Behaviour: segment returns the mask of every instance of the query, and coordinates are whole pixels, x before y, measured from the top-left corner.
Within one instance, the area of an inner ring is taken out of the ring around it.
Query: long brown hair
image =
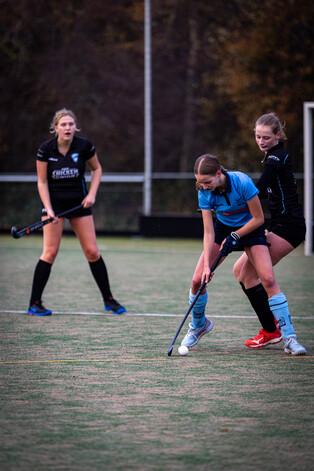
[[[217,171],[221,170],[219,171],[225,172],[226,170],[220,163],[217,157],[213,155],[209,154],[204,154],[197,158],[197,159],[194,166],[194,174],[197,175],[197,174],[202,175],[216,175]],[[199,190],[203,187],[200,183],[196,182],[196,189]]]

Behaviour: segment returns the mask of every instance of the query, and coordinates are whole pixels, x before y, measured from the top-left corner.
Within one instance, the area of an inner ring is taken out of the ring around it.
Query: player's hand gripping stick
[[[237,250],[239,246],[239,242],[240,238],[236,232],[231,232],[231,233],[226,239],[221,250],[222,254],[225,256],[226,256],[232,252],[232,251]]]
[[[51,223],[54,219],[53,217],[40,221],[37,222],[22,229],[18,231],[16,227],[14,225],[11,229],[11,234],[13,238],[17,239],[22,237],[27,234],[29,234],[41,228],[45,225]],[[83,205],[81,204],[61,213],[55,216],[57,218],[62,217],[82,207]]]

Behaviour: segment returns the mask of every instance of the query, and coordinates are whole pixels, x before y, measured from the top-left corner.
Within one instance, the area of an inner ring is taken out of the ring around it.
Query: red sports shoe
[[[274,333],[270,333],[266,331],[263,329],[261,329],[258,335],[253,338],[250,339],[245,341],[245,345],[250,348],[261,348],[266,346],[269,344],[275,344],[281,342],[282,340],[281,332],[277,329]]]

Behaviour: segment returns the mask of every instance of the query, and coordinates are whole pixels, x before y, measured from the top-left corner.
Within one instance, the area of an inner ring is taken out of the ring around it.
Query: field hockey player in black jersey
[[[77,236],[94,278],[101,292],[104,302],[106,311],[111,311],[115,314],[121,314],[127,310],[115,300],[111,292],[106,266],[98,250],[93,217],[91,209],[95,202],[98,188],[100,183],[102,171],[94,146],[89,140],[75,135],[77,128],[77,122],[75,114],[70,110],[63,108],[55,113],[50,128],[55,137],[43,143],[38,150],[37,159],[38,190],[43,206],[41,219],[54,218],[53,222],[44,226],[43,231],[43,251],[35,269],[31,295],[28,312],[29,315],[39,316],[52,315],[51,310],[45,308],[42,303],[42,294],[49,278],[52,266],[58,253],[65,223],[64,217],[56,219],[55,215],[82,204],[81,208],[75,210],[67,216],[71,227]],[[86,162],[90,168],[92,177],[89,189],[87,189],[84,177]]]
[[[256,122],[254,131],[257,144],[259,148],[264,154],[263,162],[264,166],[262,173],[257,183],[260,198],[268,198],[268,206],[271,217],[266,230],[267,241],[270,245],[269,250],[273,266],[292,251],[304,241],[306,229],[303,211],[298,196],[295,178],[291,161],[288,153],[282,143],[287,139],[280,121],[274,113],[269,113],[261,116]],[[242,288],[249,300],[259,319],[262,327],[258,335],[246,341],[245,345],[250,348],[262,348],[268,345],[279,343],[283,338],[285,342],[284,352],[294,355],[302,355],[306,353],[305,348],[297,342],[292,326],[290,317],[281,317],[276,325],[274,317],[269,307],[268,296],[247,256],[244,253],[234,265],[234,273]]]

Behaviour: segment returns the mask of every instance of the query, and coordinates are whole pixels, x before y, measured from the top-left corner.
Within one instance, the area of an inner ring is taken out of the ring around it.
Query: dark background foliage
[[[282,121],[286,121],[287,145],[292,155],[296,172],[303,169],[303,102],[313,100],[313,21],[314,5],[311,0],[266,0],[262,3],[253,0],[201,0],[194,2],[187,0],[152,0],[153,134],[154,171],[192,172],[195,157],[204,152],[217,153],[225,166],[246,171],[260,171],[260,161],[252,130],[257,116],[274,110]],[[0,152],[2,172],[35,171],[35,156],[38,145],[50,137],[49,125],[55,111],[65,106],[77,113],[82,136],[93,140],[105,172],[139,172],[143,170],[144,154],[144,1],[69,0],[65,2],[29,0],[0,1],[1,11],[0,25],[1,33],[0,42],[1,78]]]

